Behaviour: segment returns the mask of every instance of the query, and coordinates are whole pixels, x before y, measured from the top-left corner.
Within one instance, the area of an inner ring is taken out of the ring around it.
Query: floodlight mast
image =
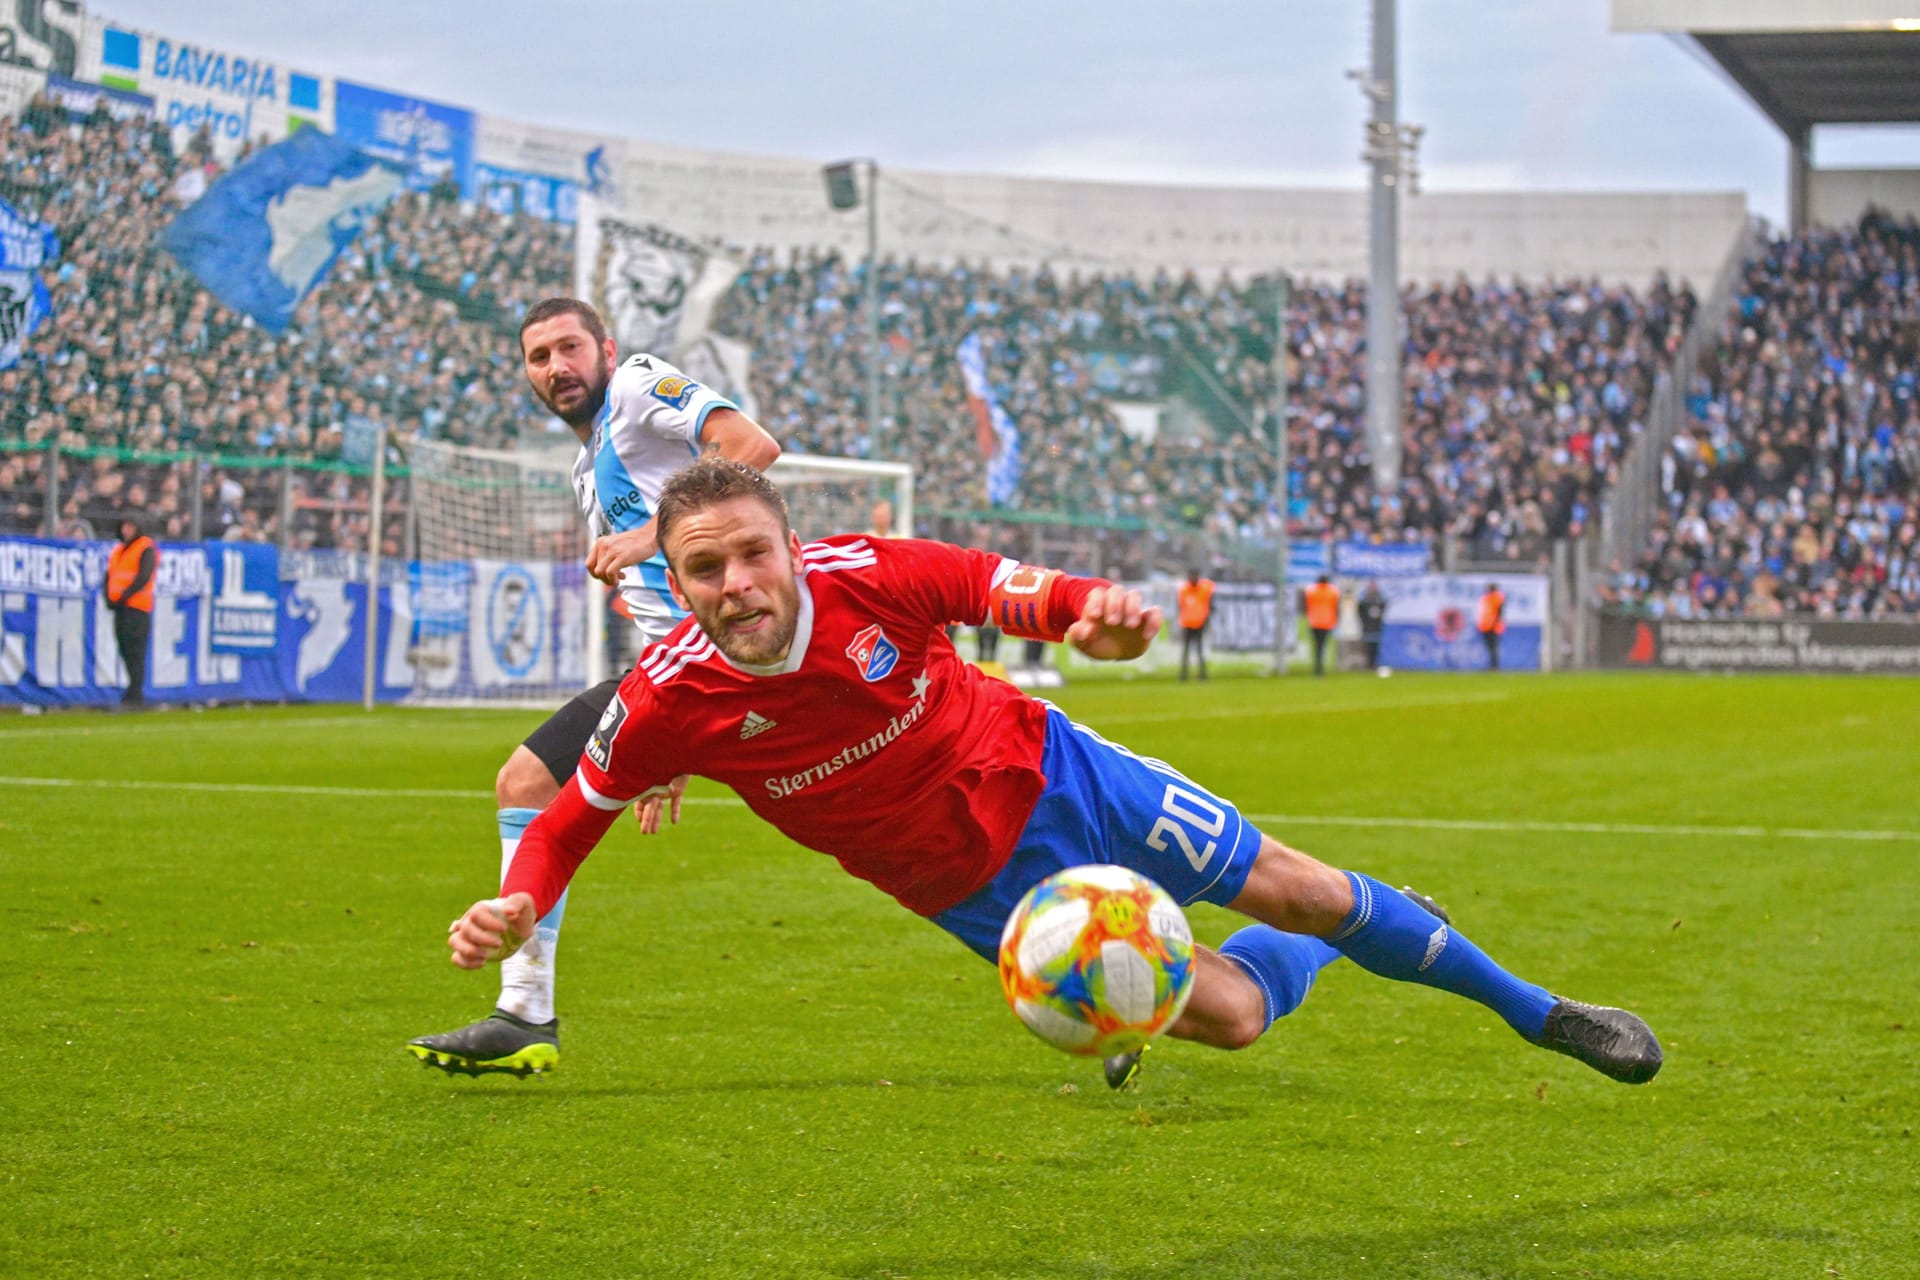
[[[1370,167],[1370,252],[1366,389],[1368,442],[1375,493],[1387,496],[1398,488],[1402,459],[1398,205],[1401,188],[1418,194],[1418,175],[1415,153],[1423,130],[1417,125],[1401,126],[1397,119],[1396,0],[1372,0],[1370,71],[1348,71],[1370,103],[1362,158]]]
[[[854,174],[859,166],[866,166],[867,244],[864,287],[868,334],[866,415],[869,437],[869,457],[884,458],[888,451],[881,408],[882,382],[879,291],[878,286],[878,161],[867,158],[839,162],[823,168],[830,207],[836,210],[852,209],[862,202]]]

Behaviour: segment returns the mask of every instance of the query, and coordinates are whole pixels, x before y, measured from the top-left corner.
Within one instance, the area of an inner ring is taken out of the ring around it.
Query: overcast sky
[[[693,147],[820,159],[869,155],[908,168],[1174,183],[1359,187],[1363,100],[1343,72],[1368,62],[1366,0],[973,0],[968,5],[867,0],[712,0],[674,5],[636,1],[334,0],[324,5],[263,4],[255,0],[98,0],[89,10],[149,31],[521,120]],[[1785,201],[1785,145],[1775,130],[1718,72],[1665,36],[1611,34],[1607,0],[1399,0],[1401,119],[1427,127],[1421,165],[1428,190],[1743,190],[1753,211],[1781,222]],[[1830,164],[1916,159],[1913,134],[1820,134],[1815,160]]]

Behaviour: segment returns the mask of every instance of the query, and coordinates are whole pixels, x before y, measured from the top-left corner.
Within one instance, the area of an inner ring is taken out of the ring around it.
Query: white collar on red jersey
[[[737,670],[755,676],[773,676],[797,671],[804,660],[809,646],[814,618],[814,607],[807,581],[803,577],[797,579],[799,606],[794,638],[785,659],[771,664],[750,664],[737,661],[715,646],[722,659]]]

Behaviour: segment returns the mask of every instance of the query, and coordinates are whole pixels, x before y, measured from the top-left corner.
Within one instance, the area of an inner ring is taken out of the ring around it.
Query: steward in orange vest
[[[1211,600],[1216,585],[1210,580],[1202,578],[1198,569],[1190,569],[1186,580],[1178,589],[1179,621],[1182,632],[1180,680],[1187,679],[1190,653],[1198,659],[1199,680],[1207,680],[1203,640],[1206,627],[1210,618]]]
[[[1480,600],[1477,625],[1488,654],[1488,669],[1496,672],[1499,668],[1499,650],[1500,638],[1506,630],[1504,614],[1505,597],[1496,584],[1490,582]]]
[[[120,541],[109,554],[105,591],[107,602],[114,612],[116,642],[129,679],[122,703],[126,708],[143,706],[151,614],[154,604],[154,579],[157,566],[157,549],[153,541],[141,534],[137,521],[124,517],[119,524]]]
[[[1302,593],[1308,625],[1313,639],[1314,675],[1323,676],[1325,649],[1338,623],[1340,600],[1340,590],[1331,583],[1329,576],[1323,573]]]

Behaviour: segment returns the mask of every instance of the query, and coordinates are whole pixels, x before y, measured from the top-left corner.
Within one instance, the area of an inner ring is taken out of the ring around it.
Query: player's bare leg
[[[520,951],[501,963],[502,990],[496,1010],[485,1019],[446,1033],[416,1038],[406,1047],[424,1063],[455,1073],[509,1072],[526,1076],[555,1068],[559,1062],[558,1021],[553,1009],[553,964],[565,895]],[[495,779],[502,850],[501,876],[503,881],[526,825],[559,794],[559,785],[541,758],[523,745],[518,745]]]
[[[1292,935],[1269,943],[1288,946],[1296,953],[1285,969],[1295,980],[1277,985],[1260,976],[1262,967],[1232,953],[1225,955],[1197,945],[1195,989],[1181,1017],[1168,1030],[1168,1035],[1225,1049],[1240,1049],[1256,1041],[1276,1019],[1291,1012],[1303,1001],[1319,970],[1341,955],[1319,939]],[[1138,1078],[1143,1050],[1103,1059],[1103,1068],[1110,1087],[1119,1089]],[[1442,921],[1451,924],[1450,917],[1432,898],[1403,886],[1401,894]]]

